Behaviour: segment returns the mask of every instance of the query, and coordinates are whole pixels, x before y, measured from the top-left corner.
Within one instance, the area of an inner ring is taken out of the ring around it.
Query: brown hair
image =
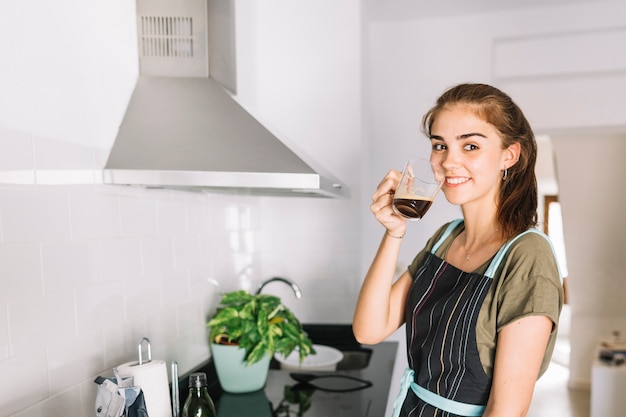
[[[509,168],[500,188],[497,206],[497,219],[505,236],[509,238],[537,224],[537,182],[535,174],[535,165],[537,153],[537,147],[534,135],[529,123],[521,110],[508,95],[493,86],[482,84],[460,84],[449,89],[442,94],[431,109],[424,116],[422,120],[422,129],[429,138],[434,120],[442,109],[457,104],[466,104],[474,108],[478,117],[495,127],[502,139],[502,150],[515,143],[519,143],[521,149],[518,162]]]

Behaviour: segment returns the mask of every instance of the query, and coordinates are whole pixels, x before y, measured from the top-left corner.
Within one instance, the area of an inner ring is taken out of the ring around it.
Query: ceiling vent
[[[219,82],[232,92],[236,92],[236,72],[234,18],[234,0],[137,0],[137,25],[140,75],[149,76],[190,77],[210,77]]]

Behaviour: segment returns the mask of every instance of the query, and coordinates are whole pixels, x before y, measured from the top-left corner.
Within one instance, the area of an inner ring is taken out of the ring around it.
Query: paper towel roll
[[[172,417],[172,408],[170,399],[167,370],[165,362],[158,360],[153,360],[140,365],[136,362],[128,362],[118,366],[116,375],[121,378],[134,377],[134,386],[140,386],[143,392],[147,410],[149,417]]]

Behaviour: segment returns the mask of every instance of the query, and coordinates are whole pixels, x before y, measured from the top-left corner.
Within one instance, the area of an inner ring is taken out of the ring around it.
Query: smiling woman
[[[363,343],[377,343],[392,334],[401,324],[406,324],[408,365],[394,409],[394,416],[408,416],[418,410],[421,416],[434,416],[444,412],[452,416],[521,416],[527,413],[536,379],[547,369],[556,339],[556,330],[563,299],[558,266],[548,237],[536,229],[538,200],[535,167],[537,148],[533,132],[519,107],[502,91],[485,84],[462,84],[445,91],[422,121],[424,132],[432,144],[431,161],[442,167],[445,178],[442,190],[448,202],[461,206],[463,217],[440,227],[404,273],[394,282],[394,274],[402,239],[406,231],[406,219],[392,211],[390,192],[398,186],[399,172],[390,171],[374,193],[371,210],[386,232],[362,286],[355,312],[353,325],[356,338]]]

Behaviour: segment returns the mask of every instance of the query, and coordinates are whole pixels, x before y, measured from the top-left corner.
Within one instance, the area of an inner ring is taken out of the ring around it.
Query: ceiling
[[[394,0],[390,1],[372,0],[366,0],[365,4],[370,15],[377,20],[406,20],[457,16],[490,12],[511,11],[522,9],[527,9],[565,5],[572,5],[578,3],[597,3],[603,0],[436,0]]]

